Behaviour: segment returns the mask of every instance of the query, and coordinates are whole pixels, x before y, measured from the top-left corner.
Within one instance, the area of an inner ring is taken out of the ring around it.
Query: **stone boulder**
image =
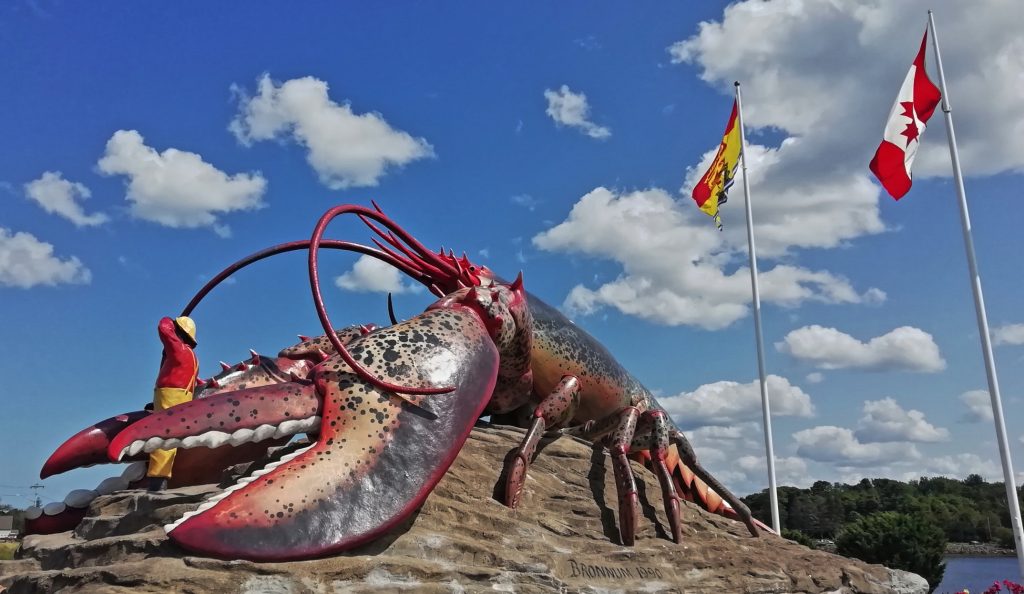
[[[670,543],[656,476],[634,464],[642,510],[635,547],[618,545],[616,493],[608,455],[572,438],[545,440],[531,469],[520,508],[512,511],[494,499],[504,458],[523,436],[522,430],[484,425],[475,429],[452,467],[418,512],[387,536],[366,546],[324,559],[282,563],[226,561],[195,556],[171,543],[160,527],[190,510],[218,488],[213,485],[183,488],[155,494],[142,491],[119,492],[94,500],[83,523],[74,532],[26,538],[16,560],[0,563],[0,590],[15,594],[33,592],[317,592],[515,592],[519,593],[610,592],[749,593],[758,592],[926,594],[928,585],[918,576],[807,548],[774,535],[751,538],[743,525],[683,503],[683,544]]]

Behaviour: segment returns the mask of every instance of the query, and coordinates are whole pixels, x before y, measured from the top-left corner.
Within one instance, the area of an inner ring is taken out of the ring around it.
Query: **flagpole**
[[[980,279],[977,268],[969,215],[953,124],[947,89],[932,11],[928,10],[928,16],[942,95],[942,103],[954,176],[959,202],[964,241],[965,245],[986,372],[1009,507],[1011,521],[1020,571],[1024,576],[1024,536],[1009,447],[1007,439],[1003,411],[993,355],[990,335]]]
[[[749,182],[747,172],[745,136],[741,98],[740,83],[735,81],[735,95],[740,133],[741,149],[740,153],[743,176],[749,263],[751,277],[754,320],[764,431],[769,480],[769,494],[773,528],[777,533],[781,533],[778,504],[771,421],[770,405],[768,396],[763,344],[759,290],[756,257],[756,250],[754,241]]]

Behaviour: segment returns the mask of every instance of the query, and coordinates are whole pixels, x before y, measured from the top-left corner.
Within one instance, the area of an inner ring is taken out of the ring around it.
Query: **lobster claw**
[[[127,427],[139,420],[149,416],[149,411],[133,411],[102,420],[72,436],[54,451],[44,464],[39,475],[42,479],[77,468],[98,464],[108,463],[107,450],[112,440]]]
[[[109,449],[112,457],[173,445],[180,448],[198,447],[226,438],[242,441],[277,432],[292,423],[317,437],[313,444],[278,458],[202,504],[198,509],[164,528],[171,539],[188,550],[222,558],[276,561],[317,557],[358,546],[386,533],[415,511],[433,489],[457,455],[492,394],[498,371],[498,351],[477,316],[465,310],[435,310],[353,340],[349,346],[352,356],[363,361],[390,361],[397,371],[394,379],[412,387],[457,386],[454,391],[440,396],[398,394],[378,389],[358,376],[337,357],[312,371],[313,381],[292,382],[219,394],[150,416],[121,433]],[[424,334],[426,341],[414,343],[400,339],[414,333]]]

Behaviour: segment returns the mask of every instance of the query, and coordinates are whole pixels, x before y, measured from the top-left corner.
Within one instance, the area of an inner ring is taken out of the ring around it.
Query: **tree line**
[[[992,542],[1013,549],[1013,539],[1004,483],[987,483],[980,475],[972,474],[963,480],[935,477],[904,482],[890,479],[863,479],[855,485],[817,481],[810,488],[780,487],[777,492],[781,525],[788,530],[798,531],[812,538],[834,540],[845,526],[877,513],[894,512],[915,517],[942,530],[949,542]],[[771,518],[769,497],[766,490],[742,498],[756,518],[770,525]],[[1018,488],[1018,499],[1023,491]]]

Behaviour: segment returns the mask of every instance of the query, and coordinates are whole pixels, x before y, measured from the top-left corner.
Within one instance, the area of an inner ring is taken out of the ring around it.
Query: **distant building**
[[[18,531],[14,529],[14,517],[9,515],[7,516],[0,516],[0,540],[12,540],[18,538]]]

